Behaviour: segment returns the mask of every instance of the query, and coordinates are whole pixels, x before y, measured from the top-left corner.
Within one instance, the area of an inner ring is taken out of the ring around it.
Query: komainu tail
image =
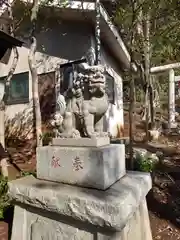
[[[56,111],[58,112],[63,116],[65,112],[66,108],[66,103],[65,99],[63,95],[59,94],[58,99],[57,97],[57,101],[56,104],[57,102],[57,107]]]

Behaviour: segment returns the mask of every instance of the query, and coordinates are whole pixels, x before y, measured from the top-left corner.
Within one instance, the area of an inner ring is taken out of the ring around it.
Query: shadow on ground
[[[165,162],[166,163],[161,164],[156,172],[153,173],[153,187],[147,197],[148,205],[149,210],[154,213],[160,218],[168,220],[171,223],[178,228],[180,228],[180,158],[175,160],[173,159],[172,158],[170,162],[167,158]]]

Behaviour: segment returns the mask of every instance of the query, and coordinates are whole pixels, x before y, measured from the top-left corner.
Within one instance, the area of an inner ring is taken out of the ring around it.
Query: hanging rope
[[[95,31],[96,47],[96,59],[95,63],[96,65],[100,64],[101,60],[101,47],[100,32],[100,0],[96,0],[95,6],[96,10],[96,22]]]

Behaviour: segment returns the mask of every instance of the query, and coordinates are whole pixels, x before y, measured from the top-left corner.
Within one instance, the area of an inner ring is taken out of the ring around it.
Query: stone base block
[[[125,165],[125,146],[122,144],[113,144],[103,147],[96,148],[86,147],[72,147],[50,146],[41,147],[37,148],[37,177],[41,179],[63,183],[71,184],[86,187],[90,187],[98,189],[104,190],[108,188],[126,174]]]
[[[106,146],[110,144],[110,140],[109,137],[96,137],[94,138],[77,138],[79,139],[71,138],[53,138],[52,141],[52,145],[55,146],[62,146],[79,147],[99,147]]]
[[[30,176],[10,182],[9,185],[9,194],[16,204],[13,225],[12,236],[11,240],[38,240],[42,239],[47,240],[51,239],[66,240],[74,239],[79,240],[152,240],[152,238],[146,201],[145,197],[151,187],[151,179],[149,174],[137,173],[129,173],[119,181],[106,191],[95,190],[62,184],[54,183],[36,179]]]

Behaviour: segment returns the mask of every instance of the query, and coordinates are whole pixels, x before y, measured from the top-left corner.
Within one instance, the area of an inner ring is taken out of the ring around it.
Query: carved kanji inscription
[[[83,169],[83,163],[79,157],[78,156],[74,158],[76,159],[73,160],[73,168],[75,171],[79,171],[79,170]]]
[[[53,155],[51,162],[51,166],[54,168],[61,167],[60,162],[60,158],[56,157]]]

